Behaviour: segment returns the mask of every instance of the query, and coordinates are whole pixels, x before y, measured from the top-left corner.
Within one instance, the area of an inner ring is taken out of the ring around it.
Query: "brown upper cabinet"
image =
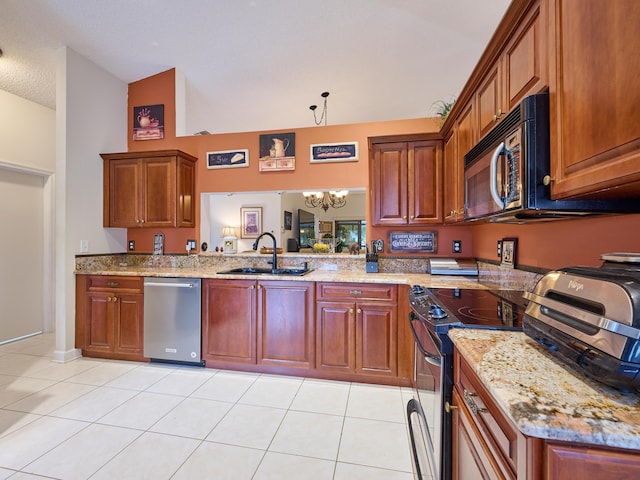
[[[474,145],[477,139],[477,134],[474,115],[475,111],[473,102],[471,101],[458,117],[450,134],[445,140],[444,147],[444,223],[454,223],[464,220],[464,156]]]
[[[103,222],[105,227],[195,227],[195,166],[196,158],[178,150],[162,150],[160,151],[101,154],[104,161],[104,213]]]
[[[442,185],[443,181],[442,164],[442,141],[438,139],[422,139],[415,137],[378,137],[370,139],[370,192],[372,223],[377,226],[394,226],[421,225],[442,223]]]
[[[554,0],[550,9],[553,47],[556,54],[550,65],[552,71],[550,88],[551,132],[552,198],[582,197],[587,198],[639,198],[640,192],[640,64],[638,27],[640,23],[640,2],[636,0],[619,0],[608,2],[597,0]]]
[[[546,59],[547,53],[542,9],[547,4],[543,1],[538,3],[527,13],[513,33],[505,47],[485,76],[477,91],[476,97],[478,116],[478,125],[479,137],[483,136],[528,94],[536,93],[544,90],[548,82],[547,77]]]
[[[602,199],[638,199],[640,192],[640,59],[637,54],[640,38],[637,34],[637,27],[640,23],[640,3],[636,0],[618,0],[611,2],[596,0],[513,0],[445,123],[442,133],[446,140],[445,157],[445,222],[460,221],[460,201],[456,189],[463,188],[463,176],[456,174],[468,148],[460,138],[461,123],[471,120],[471,147],[488,132],[527,95],[548,90],[550,99],[550,174],[552,199],[579,198]]]

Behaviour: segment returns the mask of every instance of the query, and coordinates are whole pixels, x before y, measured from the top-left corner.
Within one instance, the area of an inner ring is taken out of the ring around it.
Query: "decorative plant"
[[[448,101],[440,100],[437,101],[432,104],[436,109],[435,111],[436,115],[440,117],[440,126],[442,126],[446,120],[454,105],[456,100],[453,96],[452,99]]]

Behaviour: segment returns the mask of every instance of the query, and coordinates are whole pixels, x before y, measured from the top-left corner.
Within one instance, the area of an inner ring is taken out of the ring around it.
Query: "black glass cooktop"
[[[503,290],[498,291],[474,289],[461,289],[428,288],[413,287],[410,294],[410,303],[413,311],[421,318],[436,326],[448,327],[453,326],[463,326],[522,329],[522,319],[526,305],[526,301],[522,296],[523,291]]]

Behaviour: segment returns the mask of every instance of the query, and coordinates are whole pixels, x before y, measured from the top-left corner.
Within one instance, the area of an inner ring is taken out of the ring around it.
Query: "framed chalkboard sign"
[[[389,239],[390,252],[423,253],[437,253],[437,232],[390,232]]]

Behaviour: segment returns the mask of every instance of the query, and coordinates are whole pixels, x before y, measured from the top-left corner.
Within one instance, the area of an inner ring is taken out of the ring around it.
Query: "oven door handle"
[[[417,333],[413,324],[414,321],[420,321],[418,317],[411,311],[409,314],[409,324],[411,328],[414,337],[415,343],[427,362],[433,365],[440,367],[442,362],[441,357],[433,355],[426,351],[419,339]]]
[[[494,201],[501,209],[505,209],[505,203],[503,199],[499,196],[498,191],[497,185],[498,181],[497,168],[498,160],[500,156],[506,154],[507,151],[505,147],[505,143],[501,142],[494,152],[491,159],[490,166],[490,192],[492,197]]]

